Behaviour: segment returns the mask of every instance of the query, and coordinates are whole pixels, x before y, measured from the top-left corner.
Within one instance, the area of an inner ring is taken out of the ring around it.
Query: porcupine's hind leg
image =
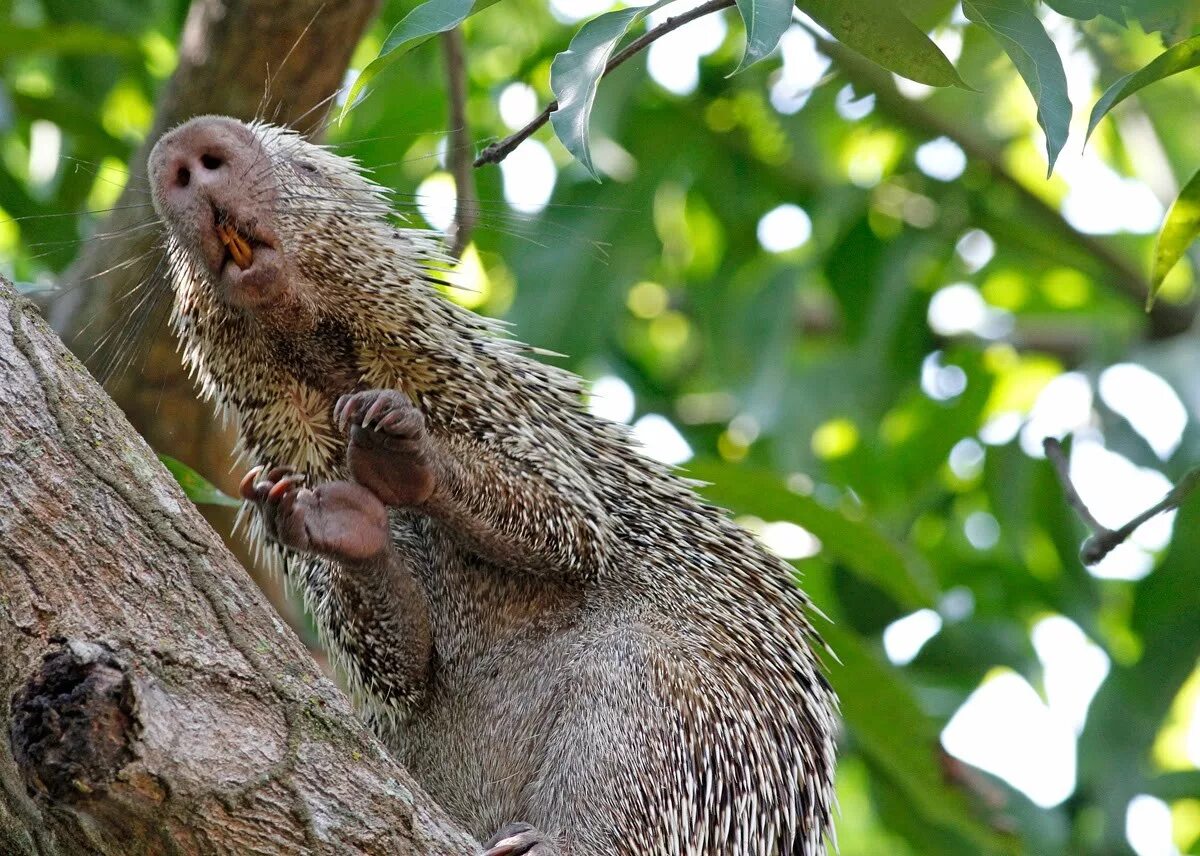
[[[517,739],[528,744],[538,763],[534,775],[522,783],[519,802],[507,807],[512,816],[496,820],[523,821],[502,827],[493,840],[501,846],[506,835],[533,844],[531,856],[664,856],[721,856],[753,852],[706,842],[703,829],[705,812],[692,779],[709,773],[696,767],[679,706],[664,698],[675,679],[696,670],[695,658],[681,654],[676,640],[635,613],[609,614],[584,623],[547,688],[552,701],[530,733],[521,733]],[[702,733],[708,731],[704,716],[690,721]],[[527,851],[502,849],[484,856],[506,856]],[[791,852],[764,847],[760,853]],[[738,789],[725,790],[715,781],[719,793],[730,794]]]
[[[265,473],[256,467],[242,480],[241,495],[256,505],[269,538],[296,553],[331,560],[322,564],[314,612],[324,640],[346,666],[355,684],[378,709],[402,709],[412,704],[426,689],[432,658],[432,638],[426,594],[411,567],[412,557],[404,555],[392,541],[386,507],[366,487],[350,482],[332,482],[308,489],[295,474],[281,467]]]

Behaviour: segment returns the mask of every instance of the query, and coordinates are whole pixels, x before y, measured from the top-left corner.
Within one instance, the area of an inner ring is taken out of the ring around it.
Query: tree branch
[[[700,17],[735,5],[736,0],[710,0],[687,12],[668,18],[661,24],[649,30],[609,59],[601,76],[606,76],[614,69],[661,37]],[[497,164],[503,160],[518,146],[546,123],[554,111],[558,109],[557,100],[550,102],[539,115],[513,134],[486,147],[474,161],[475,168],[487,164]]]
[[[1069,473],[1069,462],[1060,441],[1052,437],[1043,439],[1043,447],[1048,458],[1052,463],[1063,489],[1066,500],[1092,532],[1082,545],[1080,552],[1081,561],[1089,565],[1097,563],[1116,547],[1127,540],[1138,527],[1160,513],[1178,508],[1200,484],[1200,466],[1186,473],[1160,502],[1138,515],[1117,529],[1111,530],[1099,522],[1089,510],[1071,481]]]
[[[448,159],[455,182],[456,194],[455,222],[449,250],[454,257],[459,257],[469,242],[478,215],[478,203],[471,158],[472,143],[469,132],[466,107],[467,93],[465,46],[461,28],[456,26],[442,34],[447,80],[449,134]]]
[[[467,856],[478,849],[419,788],[353,715],[346,700],[326,678],[125,418],[10,283],[0,279],[0,386],[6,393],[0,412],[0,664],[0,852],[8,856],[109,856],[137,853],[352,854],[356,856]]]
[[[97,228],[97,238],[83,244],[75,262],[64,272],[45,312],[52,326],[100,378],[137,430],[157,450],[186,462],[232,493],[239,478],[230,472],[230,451],[235,439],[230,426],[221,424],[208,404],[198,400],[192,383],[180,365],[176,344],[166,321],[172,294],[159,268],[161,235],[154,222],[145,165],[151,146],[164,131],[194,116],[212,112],[248,119],[256,115],[312,133],[321,130],[331,96],[340,86],[354,48],[378,8],[380,0],[292,0],[192,0],[180,38],[178,66],[158,96],[154,124],[144,143],[129,161],[129,181],[106,221]],[[228,509],[206,507],[203,512],[220,532],[231,532],[233,516]],[[278,581],[264,574],[259,580],[284,612],[289,608]],[[238,542],[230,544],[250,567],[250,556]]]

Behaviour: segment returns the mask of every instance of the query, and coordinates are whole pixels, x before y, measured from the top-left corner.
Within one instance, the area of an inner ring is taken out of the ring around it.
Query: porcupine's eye
[[[298,170],[314,175],[319,175],[319,171],[316,165],[309,161],[305,160],[296,160],[294,163]]]

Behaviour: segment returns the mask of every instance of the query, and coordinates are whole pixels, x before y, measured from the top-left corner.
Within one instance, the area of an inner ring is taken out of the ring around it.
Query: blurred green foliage
[[[1035,105],[1000,43],[945,4],[900,4],[945,48],[973,90],[921,89],[840,61],[811,75],[812,40],[798,25],[783,38],[790,68],[775,55],[730,78],[743,53],[743,31],[732,8],[720,45],[700,58],[695,90],[677,95],[649,77],[644,54],[603,80],[591,117],[592,150],[601,185],[544,128],[535,138],[556,166],[551,206],[531,215],[516,210],[537,194],[528,170],[477,169],[481,222],[458,275],[473,288],[453,297],[514,322],[521,338],[566,355],[561,362],[590,378],[619,378],[634,393],[635,414],[668,417],[694,453],[683,468],[764,537],[782,522],[800,525],[821,543],[794,564],[821,611],[846,722],[839,785],[841,854],[1125,853],[1129,800],[1148,794],[1170,806],[1176,848],[1200,854],[1200,751],[1196,710],[1200,693],[1200,500],[1181,508],[1168,546],[1137,547],[1129,580],[1088,572],[1076,556],[1085,534],[1038,449],[1039,432],[1073,431],[1084,441],[1175,480],[1200,458],[1200,343],[1192,333],[1154,337],[1139,302],[1118,290],[1111,255],[1149,272],[1158,223],[1132,217],[1154,195],[1160,214],[1200,165],[1200,74],[1177,74],[1148,86],[1117,108],[1079,155],[1089,105],[1105,87],[1144,66],[1164,50],[1163,36],[1140,29],[1155,14],[1176,41],[1193,36],[1194,18],[1160,1],[1122,28],[1119,3],[1051,2],[1062,13],[1104,12],[1081,24],[1037,8],[1062,55],[1076,108],[1071,137],[1050,180]],[[93,234],[126,180],[126,164],[149,127],[187,9],[184,0],[0,0],[0,268],[24,282],[49,284]],[[1070,796],[1048,808],[944,752],[939,732],[983,682],[1016,673],[1047,698],[1045,653],[1034,648],[1030,631],[1050,615],[1073,621],[1112,664],[1078,736],[1076,784]],[[416,223],[420,201],[445,186],[446,91],[439,42],[432,38],[389,66],[329,140],[370,167]],[[550,65],[580,24],[556,19],[543,0],[506,0],[467,20],[470,132],[479,147],[514,130],[501,118],[501,98],[550,100]],[[1154,446],[1137,412],[1099,382],[1113,364],[1138,364],[1165,379],[1187,411],[1174,442]],[[881,639],[895,621],[922,609],[938,612],[941,627],[906,665],[889,662]],[[413,5],[391,1],[354,58],[361,70]],[[1159,300],[1184,307],[1194,294],[1194,253],[1168,275]],[[1084,498],[1098,503],[1133,491],[1116,469]],[[1085,235],[1063,224],[1062,216],[1109,215],[1106,236]],[[1081,388],[1090,391],[1066,423],[1045,416]]]

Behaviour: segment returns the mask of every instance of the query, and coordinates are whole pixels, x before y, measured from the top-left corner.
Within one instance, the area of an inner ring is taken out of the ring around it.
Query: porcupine
[[[281,127],[207,115],[182,124],[159,140],[148,161],[155,207],[163,221],[180,349],[204,394],[238,422],[240,453],[256,464],[241,485],[264,539],[279,547],[365,717],[424,788],[494,856],[809,856],[823,853],[830,820],[836,703],[815,652],[821,644],[791,569],[668,469],[642,455],[624,428],[591,415],[583,405],[580,378],[542,362],[491,322],[448,301],[436,286],[443,258],[436,235],[394,225],[386,194],[352,162]]]

